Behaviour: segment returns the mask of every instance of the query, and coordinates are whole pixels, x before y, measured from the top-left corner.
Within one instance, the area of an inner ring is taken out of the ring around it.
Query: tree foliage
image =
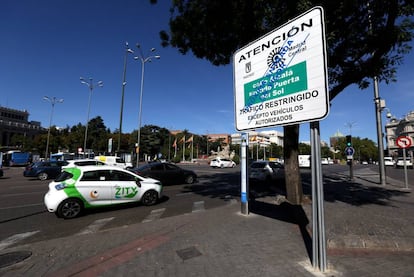
[[[405,0],[362,1],[354,0],[333,1],[327,0],[320,1],[302,0],[290,1],[272,0],[236,0],[232,1],[210,0],[199,0],[195,1],[175,0],[171,6],[170,31],[162,30],[160,34],[163,46],[171,46],[177,48],[183,55],[191,51],[197,58],[209,60],[213,65],[225,65],[230,63],[232,56],[236,50],[262,36],[314,6],[319,5],[323,7],[325,12],[327,36],[330,95],[331,100],[350,84],[357,84],[362,88],[366,88],[369,83],[369,79],[376,76],[382,81],[388,82],[396,80],[396,69],[402,63],[404,55],[411,50],[409,43],[413,37],[414,22],[409,17],[413,15],[413,1]]]
[[[162,45],[176,47],[183,55],[191,51],[197,58],[206,59],[214,65],[224,65],[229,64],[235,51],[262,36],[314,6],[320,5],[325,9],[326,32],[328,51],[328,71],[330,100],[335,97],[351,84],[356,84],[361,88],[367,87],[371,78],[375,76],[381,81],[390,82],[396,80],[396,70],[403,60],[403,56],[411,50],[409,43],[412,39],[414,24],[411,18],[414,8],[411,0],[388,0],[378,1],[342,0],[336,1],[324,0],[320,1],[304,0],[234,0],[230,1],[214,0],[173,0],[168,30],[160,31]],[[297,162],[299,125],[284,126],[284,151],[286,171],[286,181],[290,187],[287,192],[288,200],[296,204],[301,202],[300,179]],[[155,4],[157,0],[151,0]]]

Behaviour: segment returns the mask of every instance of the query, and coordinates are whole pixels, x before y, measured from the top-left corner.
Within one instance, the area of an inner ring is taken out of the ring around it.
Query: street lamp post
[[[119,131],[118,142],[117,152],[119,153],[120,151],[121,140],[122,130],[123,110],[124,102],[124,94],[126,83],[126,75],[127,63],[127,59],[128,53],[134,53],[132,49],[129,48],[128,42],[126,42],[125,45],[125,55],[124,59],[123,78],[122,87],[121,100],[120,119]]]
[[[146,58],[143,54],[140,44],[136,44],[137,49],[138,47],[139,55],[133,58],[137,60],[141,61],[141,79],[139,107],[139,117],[138,122],[139,120],[138,131],[136,149],[137,158],[136,161],[136,165],[138,168],[139,163],[140,143],[141,130],[142,118],[142,107],[143,91],[144,77],[145,63],[147,62],[151,62],[153,58],[157,59],[161,59],[159,55],[148,55]],[[156,48],[152,48],[151,47],[150,52],[154,52]]]
[[[45,159],[49,158],[48,157],[48,153],[50,137],[50,132],[51,128],[52,120],[54,109],[55,103],[63,103],[64,100],[62,99],[57,99],[56,97],[52,97],[44,96],[43,99],[50,102],[52,107],[51,110],[50,118],[49,122],[49,126],[48,131],[46,148],[45,153]]]
[[[91,78],[90,78],[87,80],[82,77],[80,77],[80,79],[81,83],[87,85],[90,91],[89,96],[88,104],[87,117],[84,141],[84,150],[83,148],[84,155],[83,155],[85,158],[86,147],[87,141],[88,127],[90,111],[90,106],[92,93],[95,86],[103,87],[103,82],[101,81],[96,82],[98,83],[93,83],[93,79]]]

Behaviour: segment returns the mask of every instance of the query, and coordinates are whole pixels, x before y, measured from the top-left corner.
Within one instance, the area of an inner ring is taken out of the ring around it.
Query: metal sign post
[[[312,239],[313,258],[312,261],[314,268],[318,267],[323,273],[326,269],[326,245],[325,234],[324,211],[324,203],[323,182],[321,162],[321,154],[319,122],[310,122],[311,138],[311,158],[312,180],[312,228],[313,232]]]
[[[242,139],[241,144],[241,210],[242,214],[247,215],[249,214],[248,202],[249,196],[248,175],[248,169],[247,156],[248,146],[249,136],[246,132],[246,134],[242,134],[241,139]]]
[[[353,156],[355,152],[354,148],[352,147],[346,147],[345,152],[345,153],[347,156],[347,162],[349,166],[349,178],[352,182],[353,180]]]
[[[411,137],[407,136],[401,136],[397,138],[396,143],[399,147],[403,149],[404,174],[405,184],[405,188],[408,189],[408,178],[407,174],[406,155],[406,148],[409,148],[412,144],[412,142]]]
[[[328,72],[324,15],[323,7],[318,6],[309,10],[235,52],[233,59],[235,112],[235,124],[238,131],[251,130],[270,127],[290,125],[311,122],[314,143],[311,150],[316,152],[312,157],[315,170],[312,174],[315,189],[313,202],[318,203],[313,217],[314,225],[317,235],[313,235],[316,252],[313,261],[321,261],[313,264],[324,272],[326,268],[326,258],[323,213],[323,195],[320,150],[319,121],[328,116],[329,112]],[[242,211],[247,213],[248,197],[247,170],[243,171],[247,161],[242,159]],[[246,148],[242,146],[242,155],[245,155]]]

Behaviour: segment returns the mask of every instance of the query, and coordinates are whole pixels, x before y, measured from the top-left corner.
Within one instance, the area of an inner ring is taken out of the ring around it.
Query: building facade
[[[21,111],[21,110],[12,109],[0,106],[0,145],[3,147],[23,147],[24,141],[19,145],[13,145],[12,138],[16,135],[22,135],[24,139],[32,138],[39,133],[46,132],[46,129],[42,128],[40,122],[34,121],[28,121],[29,113],[25,110]]]
[[[392,157],[395,159],[402,156],[403,149],[398,146],[396,142],[398,137],[403,136],[407,136],[411,138],[411,141],[414,141],[414,111],[410,111],[403,119],[398,119],[392,116],[387,114],[389,120],[385,125],[385,132],[387,148],[387,155]],[[406,149],[406,155],[413,157],[414,145],[410,145],[412,146]]]

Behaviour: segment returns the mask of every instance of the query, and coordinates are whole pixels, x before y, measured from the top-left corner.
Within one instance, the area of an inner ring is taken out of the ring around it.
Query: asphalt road
[[[11,246],[85,233],[91,233],[107,229],[116,228],[136,223],[152,221],[162,217],[169,217],[188,213],[192,213],[225,205],[240,198],[240,167],[233,168],[215,169],[211,168],[207,165],[182,165],[182,167],[194,170],[199,177],[198,182],[192,185],[177,185],[164,187],[164,197],[157,205],[148,207],[137,204],[101,209],[95,209],[78,218],[67,220],[61,219],[46,211],[43,201],[43,197],[47,190],[47,186],[50,181],[43,181],[22,177],[23,168],[4,168],[5,176],[0,179],[0,250]],[[345,174],[350,170],[347,166],[335,165],[327,165],[322,167],[324,175],[340,173]],[[388,176],[398,180],[404,181],[404,169],[387,168],[386,171]],[[311,174],[310,169],[301,169],[302,181],[309,186]],[[355,165],[354,170],[370,167],[374,170],[378,170],[377,165]],[[267,193],[270,191],[261,191],[252,186],[252,196],[256,193]],[[407,170],[409,180],[414,180],[414,170]]]
[[[207,166],[185,166],[195,169],[199,177],[198,183],[190,185],[184,185],[165,186],[163,192],[164,196],[157,205],[146,207],[139,204],[133,204],[101,209],[95,209],[78,218],[66,220],[57,217],[52,213],[47,212],[43,203],[43,198],[50,180],[46,181],[22,177],[23,168],[6,168],[4,177],[0,179],[0,250],[12,244],[26,243],[89,232],[95,232],[100,230],[119,227],[131,224],[155,220],[160,217],[168,217],[187,213],[191,213],[224,205],[233,199],[239,196],[239,172],[238,168],[228,169],[213,169]]]

